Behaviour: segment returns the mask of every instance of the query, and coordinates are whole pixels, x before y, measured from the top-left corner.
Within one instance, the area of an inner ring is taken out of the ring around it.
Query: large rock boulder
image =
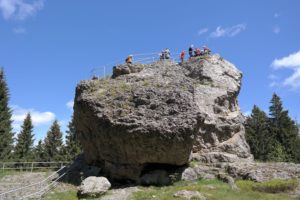
[[[191,157],[207,162],[214,162],[243,159],[251,159],[252,157],[244,137],[244,119],[238,107],[237,98],[239,93],[242,75],[236,67],[219,56],[215,55],[206,57],[194,58],[180,65],[170,61],[160,61],[143,66],[143,70],[123,74],[109,78],[99,80],[81,81],[76,90],[74,110],[74,117],[76,129],[84,150],[85,158],[88,163],[98,164],[111,178],[139,180],[146,170],[154,170],[161,167],[180,166],[185,165]]]
[[[78,191],[78,196],[81,197],[98,197],[102,195],[106,192],[108,191],[111,186],[110,182],[104,177],[99,177],[91,176],[82,181]]]

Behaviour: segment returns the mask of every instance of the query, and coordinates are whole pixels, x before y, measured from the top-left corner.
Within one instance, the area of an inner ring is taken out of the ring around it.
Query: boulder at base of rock
[[[102,195],[106,192],[108,191],[111,186],[110,182],[104,177],[98,177],[93,176],[86,178],[81,184],[79,188],[78,195],[80,197],[98,197]]]
[[[193,191],[184,190],[176,192],[173,196],[177,198],[181,198],[189,200],[194,199],[206,200],[206,197],[204,195],[197,191]]]

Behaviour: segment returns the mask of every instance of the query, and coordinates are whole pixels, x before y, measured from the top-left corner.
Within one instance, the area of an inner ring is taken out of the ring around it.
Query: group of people
[[[191,45],[188,50],[190,59],[192,57],[196,57],[201,56],[208,55],[212,52],[211,51],[207,46],[203,46],[203,49],[198,48],[194,48],[194,45]],[[159,54],[160,60],[170,59],[171,57],[171,53],[169,48],[165,48],[167,49],[161,50],[163,51]],[[128,64],[132,64],[133,60],[133,55],[129,55],[126,59],[125,62]],[[185,57],[185,52],[187,51],[182,51],[180,54],[180,58],[181,62],[183,62]]]
[[[160,60],[169,59],[170,59],[171,55],[171,53],[169,49],[169,48],[164,49],[166,50],[162,50],[162,52],[160,54]]]
[[[188,50],[190,59],[192,57],[196,57],[201,56],[208,55],[212,52],[211,51],[207,46],[203,46],[203,49],[198,48],[194,48],[194,45],[191,45]],[[185,55],[185,51],[183,51],[180,54],[180,58],[182,63],[184,60]]]
[[[193,57],[201,56],[205,55],[209,55],[211,52],[211,51],[207,46],[203,46],[203,49],[198,48],[194,48],[194,45],[191,45],[189,48],[189,54],[190,58]]]

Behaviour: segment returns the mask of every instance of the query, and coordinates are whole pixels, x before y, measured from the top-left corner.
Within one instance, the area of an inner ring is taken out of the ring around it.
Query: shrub
[[[284,192],[288,191],[293,190],[298,186],[298,182],[296,179],[282,180],[278,179],[274,179],[274,180],[267,181],[259,183],[251,181],[247,181],[243,180],[237,181],[236,183],[241,189],[248,190],[270,193],[277,193]]]

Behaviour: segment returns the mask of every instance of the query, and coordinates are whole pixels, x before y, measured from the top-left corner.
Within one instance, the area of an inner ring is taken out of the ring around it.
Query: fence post
[[[33,168],[34,162],[32,162],[31,165],[31,174],[33,172]]]
[[[2,163],[2,170],[4,173],[5,164],[6,163]]]

